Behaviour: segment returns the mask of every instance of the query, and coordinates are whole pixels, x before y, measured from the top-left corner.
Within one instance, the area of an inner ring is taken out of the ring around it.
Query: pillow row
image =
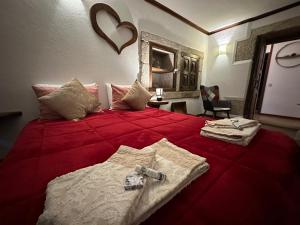
[[[87,113],[103,111],[99,108],[98,89],[98,85],[95,83],[83,85],[76,79],[73,79],[72,81],[62,86],[58,85],[40,84],[33,85],[32,87],[40,103],[40,119],[46,119],[50,120],[63,118],[70,119],[77,119],[85,117]],[[107,84],[108,92],[108,97],[110,104],[112,110],[144,110],[147,103],[151,98],[151,94],[136,80],[132,86],[128,85],[121,85]]]
[[[87,113],[93,112],[101,110],[100,105],[98,98],[98,85],[94,83],[95,84],[90,84],[85,87],[76,79],[71,80],[73,81],[67,83],[62,86],[56,85],[41,85],[43,84],[33,85],[32,87],[40,103],[40,119],[58,119],[63,117],[70,120],[73,119],[77,119],[85,117]]]
[[[136,80],[132,86],[127,85],[123,85],[107,84],[108,92],[108,97],[111,107],[112,110],[131,110],[129,109],[138,110],[144,110],[148,101],[149,101],[152,96],[151,93],[146,90],[141,84],[141,83]],[[110,96],[111,93],[111,98]]]

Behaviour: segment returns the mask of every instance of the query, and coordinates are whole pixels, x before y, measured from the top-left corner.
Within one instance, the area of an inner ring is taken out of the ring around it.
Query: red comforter
[[[297,148],[293,140],[279,133],[267,131],[262,129],[247,147],[243,147],[207,138],[200,136],[200,128],[204,126],[205,118],[189,116],[150,108],[142,112],[109,112],[94,114],[78,122],[68,121],[61,121],[43,122],[36,120],[31,122],[24,128],[12,150],[0,166],[0,225],[32,225],[36,223],[38,216],[42,213],[47,183],[56,177],[75,170],[104,161],[117,150],[121,144],[141,148],[151,144],[165,137],[170,141],[196,154],[206,157],[211,167],[207,173],[196,180],[173,199],[148,219],[144,224],[165,224],[230,225],[237,225],[300,224],[300,179],[294,167],[294,154]]]

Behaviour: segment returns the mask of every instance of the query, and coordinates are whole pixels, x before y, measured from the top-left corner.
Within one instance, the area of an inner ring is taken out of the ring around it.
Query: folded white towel
[[[225,137],[228,137],[234,139],[242,139],[251,136],[255,133],[257,132],[261,125],[258,123],[257,125],[249,127],[244,128],[241,130],[229,128],[218,128],[206,126],[201,129],[201,130],[211,134],[221,135]]]
[[[221,135],[209,133],[202,130],[200,134],[205,137],[211,138],[223,141],[230,143],[239,145],[246,146],[250,143],[255,136],[258,131],[258,128],[257,131],[250,136],[240,139],[232,138]]]
[[[225,119],[210,121],[206,121],[205,126],[201,130],[200,134],[203,136],[212,138],[228,142],[245,146],[249,144],[256,134],[260,128],[261,124],[255,120],[251,120],[239,117],[237,118]]]
[[[90,224],[113,225],[135,225],[140,223],[146,219],[158,209],[170,200],[194,179],[206,172],[209,168],[205,158],[193,154],[169,142],[165,139],[162,140],[141,150],[137,150],[126,146],[121,146],[118,151],[105,162],[81,169],[54,179],[48,185],[44,212],[38,219],[38,225],[53,225],[70,224],[75,225]],[[125,176],[135,169],[136,165],[140,165],[160,171],[167,175],[166,180],[163,182],[153,179],[146,179],[145,183],[143,188],[130,191],[126,191],[123,186]]]
[[[244,128],[255,126],[259,123],[255,120],[251,120],[240,117],[237,118],[225,119],[210,121],[207,120],[206,123],[205,121],[206,125],[207,126],[215,128],[227,128],[238,129],[242,130]]]

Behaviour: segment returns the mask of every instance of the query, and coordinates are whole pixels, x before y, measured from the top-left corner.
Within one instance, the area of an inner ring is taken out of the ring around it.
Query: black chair
[[[209,111],[213,112],[213,117],[216,118],[218,112],[224,112],[226,113],[228,118],[230,118],[229,112],[231,111],[231,102],[228,100],[220,100],[219,89],[219,88],[217,85],[209,87],[207,87],[202,85],[200,86],[201,96],[203,101],[204,111],[204,115],[206,115],[206,112]]]

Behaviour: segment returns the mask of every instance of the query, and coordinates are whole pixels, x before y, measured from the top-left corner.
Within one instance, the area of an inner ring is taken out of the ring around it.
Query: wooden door
[[[199,57],[198,57],[194,55],[190,55],[183,53],[182,52],[180,75],[180,90],[183,91],[189,91],[196,90],[197,88],[198,77],[199,67]]]
[[[258,96],[261,83],[261,79],[263,75],[263,70],[265,54],[266,44],[273,44],[281,42],[294,40],[300,38],[300,26],[296,27],[292,27],[285,30],[275,31],[260,35],[257,37],[256,46],[252,65],[251,74],[248,86],[247,94],[245,102],[244,113],[244,118],[253,118],[255,113]]]

